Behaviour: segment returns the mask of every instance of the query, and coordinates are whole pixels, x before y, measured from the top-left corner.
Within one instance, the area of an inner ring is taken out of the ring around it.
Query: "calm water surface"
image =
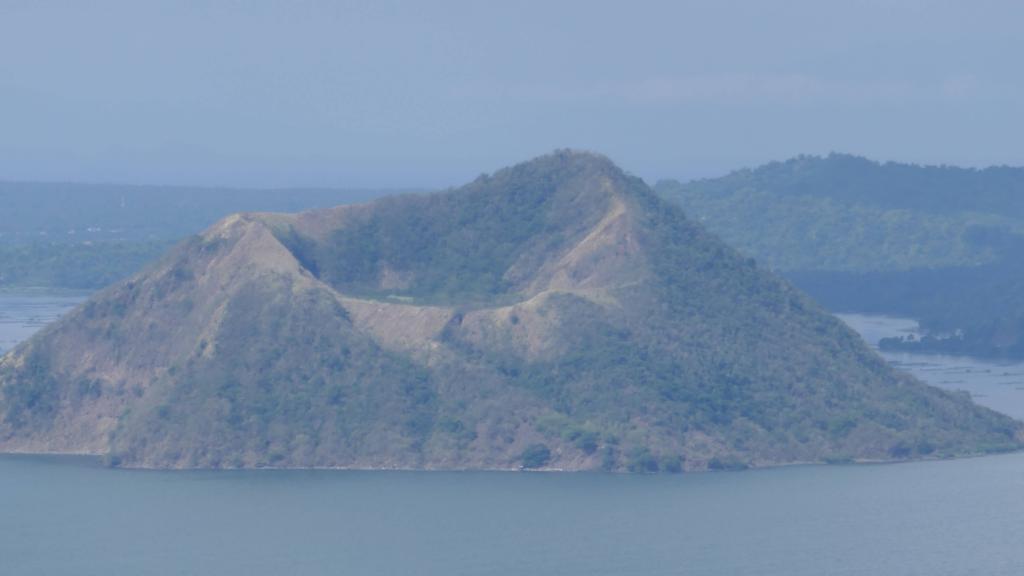
[[[82,458],[0,456],[0,575],[330,575],[785,575],[1024,575],[1024,453],[974,459],[873,466],[812,466],[730,473],[651,476],[589,474],[435,473],[301,471],[180,472],[112,470]],[[981,402],[1021,416],[1020,366],[930,356],[896,355],[889,360],[937,385],[968,390]],[[7,348],[44,320],[67,310],[68,302],[10,300],[0,294],[0,340]],[[844,317],[870,341],[914,325],[897,319]]]
[[[966,460],[879,466],[817,466],[743,472],[669,476],[576,474],[335,472],[327,471],[171,472],[112,470],[68,458],[0,457],[0,573],[15,575],[289,575],[293,574],[416,575],[815,575],[1021,575],[1024,571],[1024,454]]]
[[[922,380],[938,387],[967,391],[977,403],[1024,420],[1024,363],[957,356],[914,354],[902,352],[879,352],[893,365],[913,374]],[[838,316],[861,334],[864,339],[877,350],[877,344],[881,338],[919,332],[915,320],[877,316],[844,314]]]

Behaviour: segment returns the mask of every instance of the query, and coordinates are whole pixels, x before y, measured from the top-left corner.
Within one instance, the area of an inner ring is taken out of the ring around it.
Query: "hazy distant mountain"
[[[827,157],[802,157],[733,173],[721,178],[684,183],[668,181],[657,184],[658,193],[679,203],[689,215],[747,255],[784,274],[819,301],[834,310],[884,313],[917,317],[926,328],[940,334],[957,334],[954,338],[932,339],[907,346],[917,350],[1024,357],[1024,236],[1024,168],[997,167],[981,170],[875,162],[852,156],[834,154]]]
[[[883,460],[1007,449],[1019,446],[1020,427],[1010,419],[895,372],[846,327],[781,280],[757,268],[601,156],[560,151],[496,173],[449,193],[385,198],[373,203],[302,213],[233,215],[183,244],[150,269],[98,295],[0,360],[0,448],[6,451],[108,453],[112,462],[133,466],[200,467],[296,466],[436,468],[550,468],[654,471],[855,459]]]
[[[0,242],[33,242],[43,239],[52,242],[177,240],[205,229],[228,214],[243,211],[274,211],[293,212],[373,199],[389,193],[385,190],[351,189],[253,189],[104,184],[22,182],[0,182]]]
[[[680,203],[691,218],[696,219],[738,249],[775,270],[880,271],[972,265],[994,262],[1008,246],[1015,246],[1024,232],[1024,169],[996,167],[983,170],[875,162],[855,156],[833,154],[825,158],[804,156],[732,173],[721,178],[689,182],[663,181],[655,185],[658,193]]]
[[[0,288],[43,287],[47,288],[98,289],[129,276],[160,256],[173,244],[208,227],[228,214],[244,211],[276,211],[293,212],[370,200],[396,191],[327,189],[242,189],[61,183],[0,182]]]

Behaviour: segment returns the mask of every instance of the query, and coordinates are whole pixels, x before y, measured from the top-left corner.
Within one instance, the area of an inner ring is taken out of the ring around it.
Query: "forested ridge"
[[[680,204],[688,214],[735,247],[782,274],[831,310],[908,316],[918,319],[931,336],[917,342],[886,341],[888,348],[993,356],[1024,357],[1024,243],[1024,169],[1007,167],[977,169],[876,162],[849,155],[834,154],[827,157],[805,156],[733,173],[723,177],[686,183],[663,181],[656,186],[660,194]]]
[[[141,273],[108,288],[0,360],[0,449],[11,451],[68,451],[104,454],[112,465],[154,467],[544,468],[674,472],[794,463],[942,457],[1014,449],[1019,445],[1020,426],[1009,418],[974,405],[966,395],[944,392],[895,371],[846,326],[793,287],[742,256],[603,156],[561,151],[487,175],[459,189],[428,195],[408,195],[299,214],[235,214],[179,245]]]

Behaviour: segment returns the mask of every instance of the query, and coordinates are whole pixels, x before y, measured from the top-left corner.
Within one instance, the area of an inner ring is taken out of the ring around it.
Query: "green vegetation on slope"
[[[880,164],[856,157],[835,154],[825,158],[802,157],[749,170],[738,171],[721,178],[688,182],[662,181],[655,186],[660,195],[680,203],[689,216],[722,237],[726,242],[772,269],[784,271],[846,271],[867,272],[978,265],[995,262],[1024,235],[1024,169],[992,168],[982,171],[944,167],[923,167],[892,163]]]
[[[514,275],[507,272],[526,253],[536,253],[536,262],[519,262],[520,266],[529,267],[564,245],[576,232],[593,227],[602,216],[607,194],[600,190],[568,190],[563,194],[552,193],[578,176],[579,167],[555,157],[547,157],[481,178],[457,191],[441,194],[412,195],[380,199],[366,214],[357,214],[351,222],[335,231],[328,241],[312,245],[288,236],[285,240],[304,264],[315,270],[321,279],[346,292],[365,294],[380,293],[381,277],[391,273],[395,278],[383,292],[424,302],[451,304],[500,299],[516,289]],[[581,205],[577,195],[592,199],[593,205]],[[584,178],[578,186],[593,184]]]
[[[1019,428],[1012,420],[895,372],[851,331],[783,281],[761,270],[601,156],[560,151],[435,196],[412,196],[300,215],[247,215],[228,218],[176,249],[141,275],[112,287],[0,360],[0,449],[96,452],[126,466],[287,466],[606,469],[641,472],[719,469],[810,461],[882,460],[955,455],[1017,448]]]
[[[851,156],[833,155],[826,158],[803,157],[736,172],[722,178],[688,183],[660,182],[658,192],[681,205],[689,215],[744,253],[784,275],[832,310],[912,316],[936,336],[919,342],[887,341],[886,346],[938,352],[1024,357],[1024,301],[1017,296],[1024,285],[1024,270],[1019,257],[1024,247],[1024,170],[1013,168],[966,169],[877,163]]]

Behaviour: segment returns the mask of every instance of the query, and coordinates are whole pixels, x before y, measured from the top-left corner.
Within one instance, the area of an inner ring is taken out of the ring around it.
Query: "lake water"
[[[1024,453],[972,459],[871,466],[808,466],[740,472],[651,476],[596,474],[355,472],[343,471],[139,471],[106,469],[90,458],[0,456],[0,575],[101,575],[105,576],[188,575],[581,575],[935,576],[1024,575]],[[899,355],[889,359],[935,384],[969,390],[979,401],[1020,416],[1019,366],[952,358]],[[0,340],[8,347],[40,322],[67,309],[67,301],[38,296],[12,300],[0,295]],[[869,339],[914,327],[904,320],[844,317]]]
[[[900,352],[880,352],[891,364],[916,376],[923,381],[939,387],[967,391],[977,403],[1024,420],[1024,363],[957,356],[931,355]],[[840,318],[861,334],[863,338],[877,350],[878,341],[883,337],[902,336],[911,333],[918,334],[916,321],[906,319],[841,313]]]
[[[1024,568],[1024,454],[966,460],[871,466],[815,466],[733,473],[649,476],[595,474],[338,472],[332,471],[170,472],[109,470],[86,461],[66,458],[0,457],[0,573],[15,575],[357,575],[695,575],[734,576],[1021,575]]]

